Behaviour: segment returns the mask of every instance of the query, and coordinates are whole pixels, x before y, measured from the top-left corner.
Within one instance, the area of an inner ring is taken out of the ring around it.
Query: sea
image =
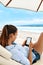
[[[33,26],[35,27],[29,26],[31,27],[27,26],[17,26],[18,30],[27,31],[34,32],[38,32],[39,33],[43,32],[43,26],[41,27]]]

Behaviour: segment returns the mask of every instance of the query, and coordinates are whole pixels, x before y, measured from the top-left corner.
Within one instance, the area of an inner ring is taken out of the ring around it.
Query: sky
[[[6,24],[21,25],[25,25],[36,24],[40,24],[41,25],[42,24],[43,26],[43,12],[35,12],[27,10],[19,9],[14,8],[10,8],[4,7],[0,2],[0,27],[1,27]]]

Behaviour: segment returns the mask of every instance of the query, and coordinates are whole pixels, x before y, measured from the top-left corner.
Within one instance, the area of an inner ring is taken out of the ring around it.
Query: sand
[[[20,43],[18,44],[22,44],[24,40],[28,39],[26,38],[28,37],[32,37],[32,41],[33,43],[37,42],[38,39],[40,35],[40,33],[27,31],[23,31],[19,30],[18,33],[18,34],[17,38],[15,42]]]

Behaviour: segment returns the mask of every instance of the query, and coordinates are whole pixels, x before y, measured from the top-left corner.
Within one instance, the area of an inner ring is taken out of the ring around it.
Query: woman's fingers
[[[31,41],[29,45],[32,49],[33,47],[33,45]]]

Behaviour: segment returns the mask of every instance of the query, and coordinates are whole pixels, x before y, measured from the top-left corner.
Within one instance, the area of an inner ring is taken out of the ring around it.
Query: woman
[[[12,59],[17,61],[23,64],[24,65],[32,65],[32,63],[33,63],[40,59],[40,55],[42,54],[43,48],[43,33],[41,33],[41,34],[37,42],[36,42],[33,46],[32,41],[27,48],[26,44],[25,46],[26,42],[25,44],[26,40],[23,42],[23,45],[21,45],[14,43],[15,40],[17,36],[18,31],[16,27],[12,25],[5,25],[3,28],[0,38],[0,44],[4,47],[9,51],[12,53],[12,58],[11,56]],[[38,57],[38,58],[37,59],[37,57]]]

